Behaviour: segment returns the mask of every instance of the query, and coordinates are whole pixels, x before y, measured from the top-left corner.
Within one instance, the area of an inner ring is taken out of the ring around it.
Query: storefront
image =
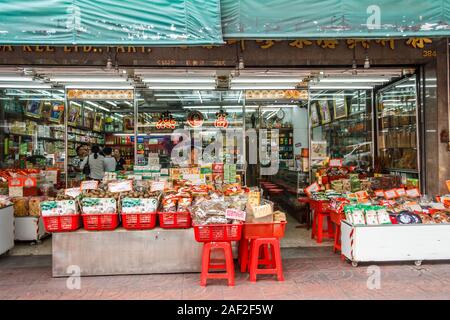
[[[218,2],[208,9],[211,14],[197,26],[190,25],[188,35],[176,33],[182,27],[172,23],[174,34],[159,42],[136,29],[128,33],[128,40],[117,33],[108,44],[101,36],[76,40],[79,46],[69,46],[66,37],[83,35],[83,24],[78,25],[79,33],[66,35],[46,42],[38,36],[21,43],[8,38],[0,48],[1,119],[4,125],[0,133],[3,146],[1,156],[4,192],[16,198],[16,216],[39,217],[42,211],[36,203],[45,202],[43,198],[31,200],[27,197],[54,196],[55,190],[59,201],[79,197],[81,182],[88,180],[78,165],[87,154],[79,151],[96,145],[113,150],[122,164],[99,179],[123,192],[131,192],[122,181],[133,181],[133,191],[154,188],[150,192],[171,188],[182,180],[188,180],[190,185],[212,186],[225,185],[229,188],[260,188],[270,182],[282,191],[282,197],[265,189],[263,195],[301,222],[315,224],[298,200],[312,187],[333,190],[338,194],[397,189],[414,190],[431,198],[447,193],[449,153],[447,141],[440,136],[448,131],[447,114],[448,42],[438,28],[431,33],[411,32],[408,37],[396,39],[375,33],[363,39],[352,33],[331,39],[309,32],[312,40],[296,36],[294,26],[284,26],[289,37],[276,35],[276,30],[227,29],[225,44],[220,33],[220,17],[214,9]],[[152,265],[150,261],[134,265],[130,273],[196,271],[200,251],[193,241],[188,245],[192,230],[148,230],[150,237],[168,239],[153,255],[162,264],[156,268],[139,269],[143,265]],[[66,266],[83,255],[96,241],[91,232],[77,231],[72,234],[54,234],[55,275],[62,276]],[[193,141],[186,145],[189,153],[192,145],[203,155],[202,163],[193,165],[175,161],[173,150],[187,139],[176,130],[184,130]],[[143,234],[136,231],[126,232],[113,223],[112,232],[103,239],[105,243],[124,243],[123,250],[144,251],[131,246]],[[118,255],[107,271],[101,269],[97,260],[85,259],[86,274],[111,274],[127,272]],[[93,198],[116,199],[115,215],[124,205],[109,187],[103,191],[88,191],[93,184],[85,183],[81,188]],[[163,260],[166,244],[185,243],[168,265]],[[131,198],[158,198],[153,194],[126,194]],[[229,25],[234,18],[228,5],[223,12]],[[221,139],[223,144],[211,152],[209,146]],[[207,19],[215,19],[214,28],[206,29]],[[201,39],[194,30],[198,27],[203,30]],[[184,261],[187,269],[180,269],[180,261]],[[98,247],[92,251],[102,255]]]

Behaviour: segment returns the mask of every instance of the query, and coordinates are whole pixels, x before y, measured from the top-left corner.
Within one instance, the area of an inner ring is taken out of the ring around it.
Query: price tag
[[[98,189],[99,182],[94,180],[89,180],[91,181],[82,181],[81,184],[81,190],[94,190]]]
[[[329,166],[332,167],[342,167],[343,161],[342,159],[331,159],[329,163]]]
[[[244,221],[246,220],[246,212],[244,211],[239,210],[235,209],[226,209],[225,215],[227,219],[230,219]]]
[[[441,210],[445,210],[445,205],[442,203],[432,203],[431,206],[433,209]]]
[[[81,193],[81,189],[79,188],[67,188],[69,189],[65,189],[65,195],[69,196],[73,198],[74,198],[78,197]]]
[[[151,192],[158,191],[163,191],[165,188],[165,181],[153,181],[150,188]]]
[[[113,193],[124,192],[132,191],[133,189],[133,182],[129,180],[124,180],[126,181],[113,182],[108,184],[108,190]]]
[[[418,189],[416,188],[412,189],[406,190],[406,195],[411,198],[415,198],[420,197],[420,193]]]
[[[388,190],[384,192],[384,195],[386,199],[394,199],[398,197],[398,196],[395,189],[390,189],[392,190]]]
[[[395,189],[395,191],[399,197],[401,197],[406,196],[406,192],[404,188],[399,188]]]
[[[408,205],[409,210],[413,211],[414,212],[421,212],[423,211],[421,206],[417,204],[410,204],[412,205]]]
[[[320,187],[316,181],[315,183],[314,183],[306,188],[305,191],[308,193],[315,192],[320,190]]]
[[[376,190],[375,192],[375,196],[378,197],[384,197],[385,195],[383,190]]]

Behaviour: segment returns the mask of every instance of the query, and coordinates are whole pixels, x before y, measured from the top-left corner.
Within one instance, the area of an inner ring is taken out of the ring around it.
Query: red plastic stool
[[[314,212],[314,216],[311,237],[312,239],[316,238],[316,242],[321,244],[324,237],[324,233],[325,233],[327,238],[333,239],[335,237],[332,226],[331,218],[329,213],[318,213]],[[324,226],[324,222],[325,218],[327,221],[327,227],[325,230]]]
[[[276,274],[278,281],[284,281],[284,277],[282,271],[282,264],[279,239],[275,238],[259,238],[251,240],[250,259],[249,271],[250,273],[250,282],[256,282],[257,274]],[[260,251],[262,245],[263,247],[264,253],[267,254],[271,253],[271,257],[269,259],[266,255],[261,261],[259,255]],[[264,269],[260,269],[258,265],[262,264],[270,268]],[[269,252],[269,245],[272,248]]]
[[[232,250],[230,242],[208,242],[204,243],[202,255],[202,266],[200,286],[206,286],[207,279],[228,279],[228,286],[234,286],[235,282],[234,275],[234,266],[232,254]],[[224,251],[225,261],[221,260],[217,262],[217,259],[210,259],[210,254],[212,249],[223,249]],[[210,270],[222,270],[225,269],[225,272],[215,273],[210,273]]]
[[[238,263],[240,266],[240,271],[243,273],[247,271],[249,263],[250,241],[247,239],[239,241],[239,246]],[[275,257],[274,250],[273,246],[270,247],[273,250],[269,251],[269,247],[270,246],[261,246],[259,252],[258,265],[263,265],[269,267],[274,267],[274,263],[271,257]]]

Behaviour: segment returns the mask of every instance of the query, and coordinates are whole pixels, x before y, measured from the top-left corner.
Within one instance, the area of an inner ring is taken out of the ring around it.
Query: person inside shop
[[[79,145],[76,149],[76,151],[77,155],[72,159],[71,167],[73,172],[81,172],[80,165],[81,163],[89,153],[87,146],[83,145]]]
[[[112,155],[112,148],[110,147],[105,147],[103,150],[104,155],[105,159],[104,157],[105,172],[112,172],[116,171],[116,160]]]
[[[104,161],[105,157],[100,154],[100,147],[97,145],[92,146],[90,155],[85,158],[81,163],[80,168],[87,177],[94,180],[102,180],[104,176],[105,170],[105,163]]]
[[[122,157],[119,149],[115,149],[114,152],[114,157],[116,161],[116,171],[121,171],[125,170],[124,167],[124,166],[126,162],[124,158]]]

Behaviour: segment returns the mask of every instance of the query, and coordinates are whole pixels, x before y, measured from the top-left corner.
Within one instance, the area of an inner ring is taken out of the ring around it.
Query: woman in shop
[[[124,158],[121,156],[120,151],[119,149],[115,149],[114,152],[114,157],[116,161],[116,171],[122,171],[124,170],[124,166],[126,162]]]
[[[103,150],[104,156],[105,172],[112,172],[116,171],[116,160],[112,155],[112,148],[110,147],[105,147]]]
[[[98,145],[94,145],[91,149],[91,154],[84,159],[81,164],[80,168],[90,179],[97,180],[102,180],[104,176],[105,170],[105,163],[104,161],[105,157],[100,154],[100,148]]]

